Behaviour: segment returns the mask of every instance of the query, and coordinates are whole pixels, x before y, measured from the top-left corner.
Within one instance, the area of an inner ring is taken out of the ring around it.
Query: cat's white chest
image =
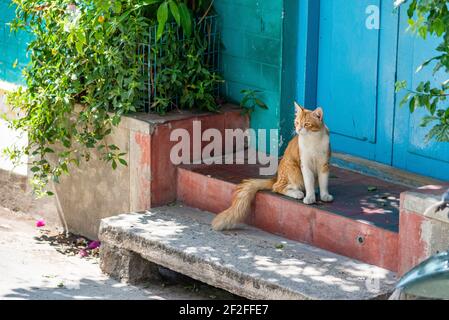
[[[321,131],[316,133],[309,133],[304,135],[300,135],[298,141],[300,153],[300,157],[302,165],[306,165],[315,172],[319,166],[328,162],[329,142],[329,136]]]

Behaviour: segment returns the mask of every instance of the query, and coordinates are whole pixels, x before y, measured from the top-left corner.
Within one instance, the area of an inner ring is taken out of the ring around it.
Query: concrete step
[[[408,189],[407,187],[336,167],[331,167],[330,190],[336,200],[332,204],[320,203],[311,206],[305,205],[300,201],[269,192],[259,192],[254,202],[252,213],[246,223],[271,233],[293,240],[305,243],[393,271],[398,271],[398,235],[400,193]],[[190,206],[218,214],[230,206],[233,192],[239,182],[248,178],[260,178],[258,165],[198,165],[178,167],[177,199]]]
[[[222,233],[213,231],[210,226],[213,214],[178,204],[154,209],[147,212],[126,214],[101,220],[100,235],[103,248],[115,248],[113,252],[126,252],[125,256],[139,256],[150,263],[162,266],[213,286],[223,289],[240,296],[252,299],[373,299],[385,297],[391,292],[396,279],[392,272],[298,242],[290,241],[249,226],[245,226],[239,230]],[[117,266],[123,265],[124,255],[111,255],[102,252],[102,269],[107,272],[114,269],[117,274]],[[152,270],[142,265],[142,260],[137,261],[135,266],[128,259],[124,268],[133,270],[135,278],[146,278],[140,273]]]

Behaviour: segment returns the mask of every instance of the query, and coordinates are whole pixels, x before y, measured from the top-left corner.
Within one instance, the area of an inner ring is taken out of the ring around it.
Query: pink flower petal
[[[36,227],[41,228],[39,227],[44,227],[46,225],[44,220],[42,219],[40,219],[36,221]]]
[[[101,245],[100,241],[91,241],[88,246],[87,249],[88,249],[92,250],[97,248],[100,247],[100,243]]]
[[[88,254],[86,250],[83,249],[79,251],[79,255],[80,257],[84,257],[88,256]]]

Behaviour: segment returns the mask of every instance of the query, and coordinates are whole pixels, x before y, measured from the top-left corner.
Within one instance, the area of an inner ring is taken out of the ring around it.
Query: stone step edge
[[[253,208],[259,215],[253,213],[246,222],[250,225],[275,235],[314,246],[370,264],[376,265],[397,272],[397,259],[399,232],[387,229],[318,208],[312,208],[269,192],[258,192]],[[216,177],[211,177],[189,169],[178,167],[177,200],[193,207],[215,213],[225,210],[229,206],[231,197],[236,184]],[[282,221],[289,221],[286,217],[294,215],[297,222],[294,229],[289,225],[273,224],[268,219],[270,213],[263,210],[266,204],[273,206],[274,201],[279,201],[284,207]],[[328,233],[319,232],[319,226],[334,232],[344,228],[345,233],[341,235],[341,239],[337,242],[327,236]],[[187,188],[183,185],[189,181],[194,181],[198,188],[193,193],[191,188]],[[206,179],[208,187],[203,190],[198,179]],[[305,209],[299,214],[293,213],[292,206]],[[212,189],[213,197],[204,196]]]
[[[167,268],[208,284],[250,299],[316,299],[316,297],[292,290],[287,287],[266,280],[266,279],[254,277],[225,266],[220,266],[206,259],[184,252],[178,248],[168,246],[160,241],[152,241],[136,234],[137,227],[128,229],[115,226],[113,220],[122,217],[126,219],[127,214],[112,218],[103,219],[100,229],[100,239],[108,246],[116,247],[139,255],[150,262]],[[360,268],[378,272],[384,270],[389,282],[386,286],[388,290],[383,288],[382,292],[370,293],[360,293],[360,297],[371,299],[385,298],[391,291],[393,284],[394,274],[387,270],[360,262],[354,260],[353,264]],[[250,227],[244,228],[270,239],[278,237]],[[186,207],[177,207],[178,213],[187,212],[201,212],[198,210]],[[338,255],[317,248],[313,248],[318,256],[320,252],[333,257]],[[309,245],[288,241],[299,248],[310,248]],[[174,207],[152,209],[153,213],[161,209],[174,211]],[[343,262],[353,261],[352,259],[340,256]],[[338,298],[342,296],[341,292],[328,296]]]

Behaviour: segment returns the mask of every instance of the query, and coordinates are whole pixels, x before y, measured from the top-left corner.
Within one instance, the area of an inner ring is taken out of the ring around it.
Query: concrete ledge
[[[418,264],[434,254],[449,250],[449,209],[437,212],[435,208],[439,202],[448,185],[430,185],[422,188],[405,192],[401,194],[399,249],[399,274],[402,275]]]
[[[391,291],[396,280],[392,272],[300,243],[287,240],[250,227],[227,233],[221,233],[210,230],[211,214],[179,205],[150,209],[147,213],[134,213],[103,219],[101,225],[99,234],[101,241],[107,245],[134,252],[152,262],[213,286],[221,288],[237,295],[253,299],[372,299],[384,296]]]
[[[156,113],[150,113],[140,112],[127,115],[123,117],[121,125],[125,128],[135,130],[140,128],[144,134],[148,130],[148,134],[152,134],[157,127],[161,125],[167,124],[176,121],[180,121],[193,118],[198,118],[207,117],[213,115],[212,113],[208,112],[200,111],[180,110],[176,112],[171,112],[167,114],[162,116]],[[236,111],[241,112],[240,108],[234,105],[230,104],[225,104],[216,115],[223,114]]]
[[[115,247],[104,243],[101,247],[100,253],[101,259],[100,267],[103,272],[120,281],[132,284],[138,284],[148,280],[159,280],[159,275],[158,266],[144,259],[136,253]]]
[[[407,212],[413,212],[417,214],[431,219],[440,220],[441,222],[449,224],[449,209],[444,210],[439,212],[435,212],[435,210],[426,210],[439,202],[440,202],[443,193],[446,188],[442,186],[433,186],[433,188],[427,189],[415,190],[404,192],[402,196],[402,208]]]

